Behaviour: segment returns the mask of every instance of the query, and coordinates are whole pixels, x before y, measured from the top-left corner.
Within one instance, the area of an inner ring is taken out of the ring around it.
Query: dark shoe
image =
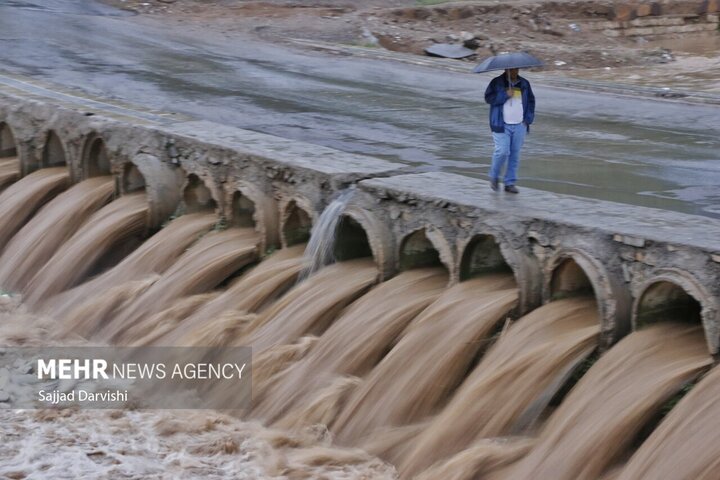
[[[515,185],[508,185],[504,187],[505,192],[516,194],[520,192],[519,191]]]
[[[490,183],[492,191],[498,191],[499,189],[499,180],[497,179],[491,179]]]

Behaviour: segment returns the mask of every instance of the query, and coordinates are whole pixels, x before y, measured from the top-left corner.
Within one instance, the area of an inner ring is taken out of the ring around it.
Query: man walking
[[[503,168],[507,162],[504,178],[504,191],[511,193],[519,193],[516,185],[520,151],[530,127],[534,119],[535,98],[529,83],[526,79],[518,75],[519,68],[507,69],[504,74],[493,79],[488,86],[485,93],[485,100],[490,106],[490,125],[494,142],[494,149],[490,174],[491,188],[496,192],[499,188],[499,179]]]

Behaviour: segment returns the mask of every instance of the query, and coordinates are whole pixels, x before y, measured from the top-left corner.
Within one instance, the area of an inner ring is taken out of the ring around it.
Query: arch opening
[[[146,188],[146,182],[144,177],[136,165],[130,163],[123,166],[122,175],[122,193],[143,192]]]
[[[372,257],[373,255],[367,233],[361,224],[351,217],[347,215],[342,215],[336,231],[336,236],[334,250],[334,257],[339,261],[349,260],[359,258]]]
[[[412,233],[405,237],[401,243],[399,259],[401,271],[413,268],[444,266],[440,258],[440,254],[427,236],[425,228],[423,228]]]
[[[500,246],[496,239],[491,235],[480,234],[473,237],[467,245],[462,256],[460,266],[460,279],[461,281],[486,274],[493,273],[514,273],[506,261],[501,251]]]
[[[233,193],[231,209],[231,225],[239,227],[255,227],[256,223],[255,219],[256,209],[255,203],[240,191],[237,191]]]
[[[693,324],[697,325],[702,324],[702,304],[680,286],[672,282],[664,280],[651,284],[638,299],[636,317],[636,329],[646,325],[659,322],[669,321]]]
[[[45,145],[42,154],[42,161],[41,166],[45,168],[50,167],[58,167],[67,165],[65,150],[59,137],[52,129],[47,135]]]
[[[15,141],[15,137],[9,125],[5,124],[7,123],[0,122],[0,158],[8,158],[17,157],[17,147]]]
[[[183,198],[185,206],[185,213],[194,213],[206,211],[216,211],[217,207],[217,203],[213,197],[210,190],[198,176],[194,174],[190,174],[187,178],[187,183],[183,193]]]
[[[297,244],[309,242],[312,226],[311,216],[294,201],[291,201],[287,207],[288,215],[283,227],[283,236],[288,247]]]
[[[550,288],[551,290],[551,299],[556,299],[577,296],[595,296],[594,289],[589,277],[580,265],[573,258],[566,258],[557,266],[553,272]]]
[[[107,152],[106,146],[104,140],[97,135],[93,135],[87,140],[83,155],[83,168],[86,178],[108,175],[111,175],[111,166]]]

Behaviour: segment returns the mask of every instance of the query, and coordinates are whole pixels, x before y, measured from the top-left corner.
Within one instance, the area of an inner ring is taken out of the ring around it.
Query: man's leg
[[[505,132],[501,133],[492,132],[494,143],[494,149],[490,171],[490,180],[494,187],[495,186],[500,176],[502,169],[508,158],[510,151],[510,135],[506,127]]]
[[[520,159],[520,151],[524,143],[526,132],[526,127],[523,123],[518,125],[506,126],[506,133],[509,132],[510,139],[509,146],[508,166],[505,174],[504,183],[506,187],[514,185],[517,181],[517,175]]]

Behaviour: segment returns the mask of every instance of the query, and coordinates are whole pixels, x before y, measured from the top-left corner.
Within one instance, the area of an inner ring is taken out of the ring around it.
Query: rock
[[[720,0],[703,0],[699,5],[697,11],[698,14],[716,13],[720,11]]]
[[[10,396],[7,392],[1,391],[0,392],[0,402],[9,402],[10,400]]]
[[[653,16],[658,16],[662,14],[662,9],[660,4],[656,2],[648,3],[638,5],[636,9],[636,13],[638,17]]]
[[[461,31],[459,35],[459,39],[464,42],[472,40],[476,37],[471,33],[465,31]]]
[[[449,19],[454,20],[460,20],[474,16],[473,15],[473,11],[470,7],[461,6],[463,7],[451,8],[448,11],[448,15]]]
[[[478,40],[473,38],[473,39],[463,42],[463,46],[468,49],[473,50],[474,50],[478,49],[481,45],[481,44]]]
[[[635,9],[631,5],[623,4],[619,4],[614,7],[613,14],[613,20],[623,22],[630,21],[636,18],[637,16]]]

